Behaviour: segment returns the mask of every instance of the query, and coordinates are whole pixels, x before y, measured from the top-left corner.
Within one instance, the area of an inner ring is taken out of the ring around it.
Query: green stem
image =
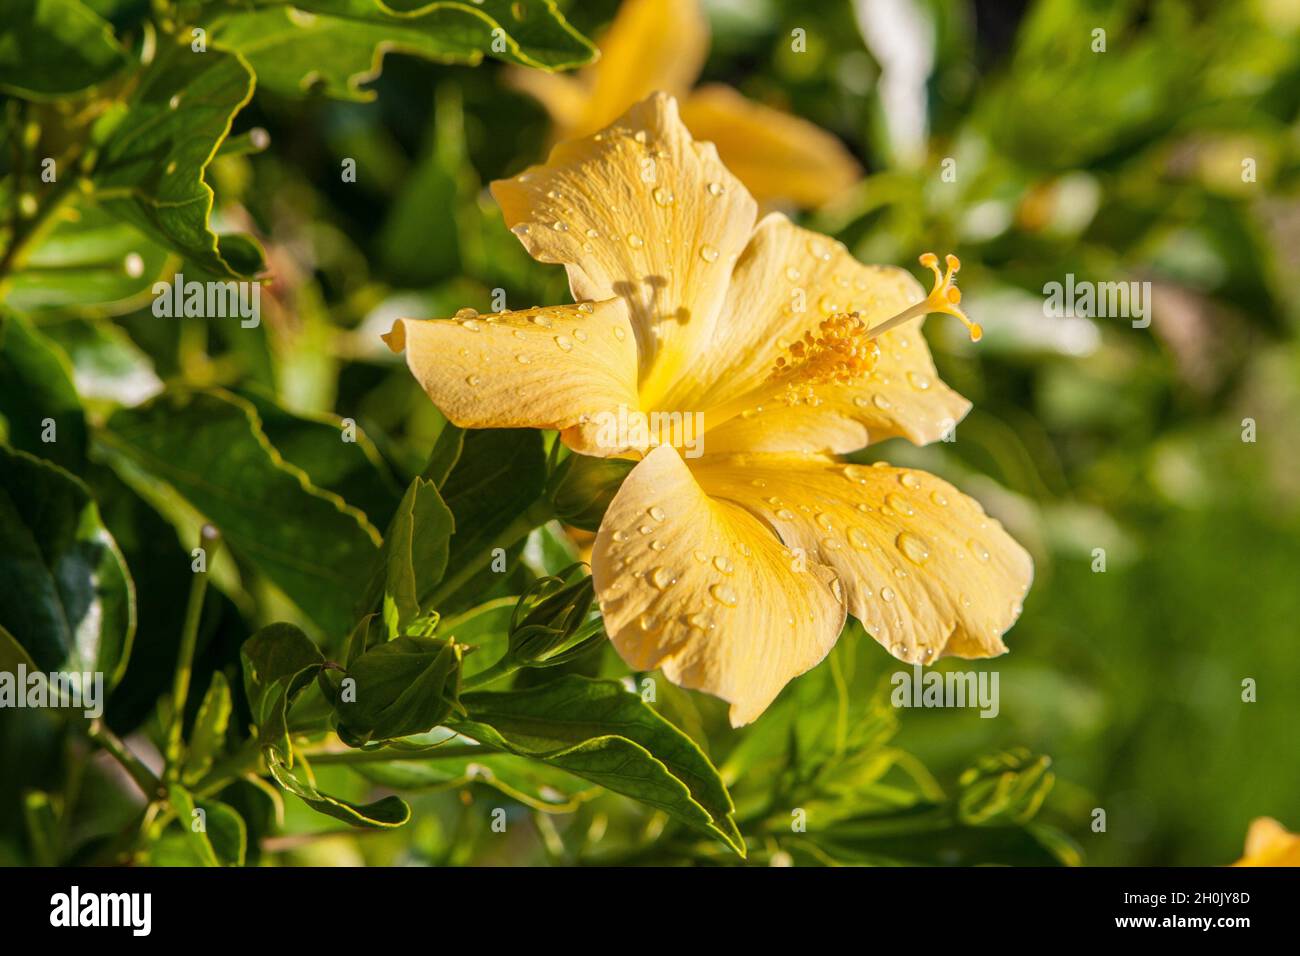
[[[166,748],[165,778],[169,783],[178,780],[183,749],[182,742],[184,714],[190,686],[198,631],[208,578],[206,567],[215,558],[220,542],[220,536],[214,527],[205,524],[200,535],[200,546],[205,552],[205,571],[196,572],[190,593],[173,684],[171,723],[169,727]]]
[[[502,679],[521,669],[522,665],[507,657],[504,657],[484,670],[465,679],[462,685],[462,691],[474,690]]]
[[[554,517],[550,502],[543,498],[535,502],[475,554],[463,561],[455,573],[444,578],[429,600],[429,605],[436,609],[479,572],[490,563],[493,551],[498,548],[507,549],[522,540],[537,527]]]
[[[16,224],[8,246],[0,260],[0,297],[4,292],[10,275],[22,267],[27,253],[36,240],[42,236],[51,218],[78,187],[81,178],[74,174],[66,173],[64,177],[51,189],[30,219]],[[20,202],[20,196],[14,195],[13,202]]]
[[[161,781],[154,774],[101,720],[94,720],[89,725],[87,731],[89,738],[113,756],[147,797],[152,800],[158,796],[162,789]]]

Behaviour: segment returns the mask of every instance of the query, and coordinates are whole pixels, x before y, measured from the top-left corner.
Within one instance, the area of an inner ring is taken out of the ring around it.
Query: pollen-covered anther
[[[879,350],[868,327],[857,312],[835,314],[819,323],[817,332],[806,331],[801,339],[791,344],[786,350],[787,354],[777,358],[768,382],[778,388],[778,399],[788,404],[821,404],[816,392],[818,387],[830,384],[850,384],[859,380],[872,371],[879,356]]]
[[[940,272],[937,255],[927,252],[918,257],[920,264],[930,269],[934,275],[934,284],[928,296],[923,300],[872,328],[871,335],[877,336],[894,328],[913,318],[934,313],[941,313],[953,316],[965,325],[972,341],[979,341],[983,334],[982,327],[968,318],[959,306],[962,298],[961,293],[956,284],[955,276],[960,269],[960,259],[949,253],[945,258],[946,271]]]

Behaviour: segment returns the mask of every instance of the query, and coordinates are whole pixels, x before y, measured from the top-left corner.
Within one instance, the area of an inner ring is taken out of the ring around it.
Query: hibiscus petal
[[[640,353],[642,406],[652,408],[676,380],[690,376],[690,363],[709,340],[726,292],[732,265],[747,242],[755,220],[757,205],[738,180],[724,168],[711,144],[694,142],[679,118],[675,99],[658,93],[633,107],[613,126],[596,135],[556,146],[546,164],[491,185],[506,220],[536,260],[565,264],[574,298],[601,300],[616,296],[627,299]]]
[[[785,348],[835,313],[854,311],[871,327],[926,298],[913,275],[896,267],[863,265],[849,255],[842,244],[794,225],[781,214],[764,217],[736,266],[722,314],[706,353],[710,364],[697,369],[698,380],[708,384],[707,391],[688,400],[707,410],[760,388]],[[763,410],[731,418],[707,433],[708,453],[747,451],[848,452],[889,437],[902,436],[919,445],[939,439],[968,413],[970,403],[939,380],[918,318],[878,337],[880,357],[873,371],[860,382],[817,386],[818,404],[757,403]]]
[[[789,201],[804,207],[818,207],[841,195],[861,178],[862,169],[838,138],[800,117],[751,101],[732,88],[722,85],[710,85],[699,88],[682,101],[682,117],[695,137],[713,142],[727,167],[741,179],[759,201]]]
[[[609,301],[482,315],[456,320],[398,320],[384,338],[394,352],[405,350],[408,367],[428,395],[453,424],[474,428],[523,427],[560,429],[567,445],[583,453],[608,457],[628,450],[606,444],[610,431],[600,427],[604,415],[617,416],[620,405],[636,410],[637,363],[633,332],[622,300]]]
[[[788,547],[802,549],[809,561],[828,566],[838,575],[851,612],[892,655],[909,662],[929,662],[940,656],[983,658],[1006,652],[1002,636],[1016,621],[1034,573],[1031,558],[978,503],[937,477],[919,471],[883,466],[847,465],[817,456],[781,455],[705,456],[691,469],[708,495],[744,506],[775,530]]]
[[[608,633],[627,665],[639,670],[661,669],[672,682],[728,700],[733,727],[753,721],[771,702],[784,685],[822,660],[837,640],[845,619],[844,605],[836,596],[838,586],[829,570],[813,565],[802,571],[773,533],[741,507],[707,497],[675,449],[665,445],[654,450],[630,472],[606,514],[592,551],[593,577]]]

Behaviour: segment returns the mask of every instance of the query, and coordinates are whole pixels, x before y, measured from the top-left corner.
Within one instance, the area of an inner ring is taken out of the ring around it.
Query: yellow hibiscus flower
[[[552,117],[556,142],[586,136],[613,123],[624,111],[653,92],[663,91],[680,98],[682,118],[695,137],[713,142],[725,164],[761,202],[789,203],[802,207],[819,207],[861,179],[862,169],[837,138],[805,120],[748,99],[729,86],[713,83],[692,90],[707,58],[710,40],[709,25],[697,0],[626,0],[599,44],[601,58],[574,76],[517,68],[508,73],[510,85],[537,98]]]
[[[922,443],[940,438],[970,407],[938,378],[919,325],[930,311],[961,315],[953,257],[943,275],[933,257],[922,257],[937,276],[930,296],[901,268],[860,265],[836,242],[796,226],[778,213],[757,221],[757,202],[720,161],[712,144],[692,140],[670,95],[654,94],[604,131],[556,147],[546,164],[491,186],[508,223],[537,261],[564,264],[577,304],[480,316],[468,309],[451,321],[399,320],[385,339],[452,423],[466,427],[556,428],[567,446],[584,455],[640,458],[609,505],[592,550],[592,573],[607,632],[624,660],[636,670],[660,669],[673,682],[727,699],[736,727],[759,716],[787,682],[825,658],[850,613],[896,658],[925,663],[947,654],[976,659],[1005,652],[1001,636],[1015,621],[1032,576],[1032,560],[978,504],[935,476],[908,469],[840,463],[835,457],[891,435]]]
[[[1300,835],[1289,832],[1276,819],[1261,817],[1252,821],[1246,838],[1243,857],[1232,865],[1240,867],[1300,867]]]

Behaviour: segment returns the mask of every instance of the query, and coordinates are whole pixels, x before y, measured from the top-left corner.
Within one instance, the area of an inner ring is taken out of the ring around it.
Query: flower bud
[[[555,470],[548,485],[548,494],[556,515],[561,521],[583,530],[596,531],[605,512],[624,479],[635,463],[627,460],[599,458],[572,453]]]
[[[575,564],[554,576],[539,579],[520,599],[512,616],[506,657],[516,665],[533,667],[552,666],[572,659],[603,639],[602,623],[598,615],[593,614],[594,592],[591,578],[583,564]]]

